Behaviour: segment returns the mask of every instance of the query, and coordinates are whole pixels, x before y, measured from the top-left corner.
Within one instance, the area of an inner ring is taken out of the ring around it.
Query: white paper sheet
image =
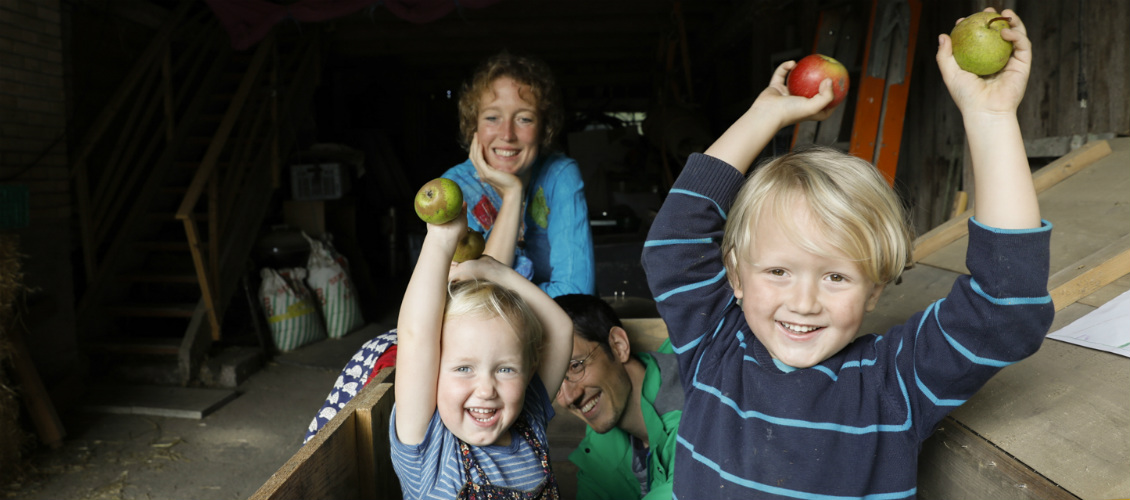
[[[1130,292],[1125,292],[1093,311],[1048,336],[1053,339],[1095,349],[1106,351],[1130,358]]]

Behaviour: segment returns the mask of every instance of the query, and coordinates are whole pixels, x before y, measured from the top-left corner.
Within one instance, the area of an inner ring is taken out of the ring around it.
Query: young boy
[[[489,256],[452,266],[452,256],[467,224],[465,215],[443,225],[429,225],[419,259],[406,290],[398,319],[398,351],[394,384],[396,400],[391,419],[390,436],[393,463],[406,498],[509,498],[516,494],[523,498],[557,498],[557,488],[549,463],[545,425],[553,415],[548,387],[555,392],[563,379],[572,349],[572,321],[543,290]]]
[[[691,158],[658,214],[645,245],[643,263],[679,360],[686,400],[677,439],[674,491],[676,498],[914,498],[918,449],[944,416],[967,399],[1002,368],[1037,351],[1054,315],[1047,289],[1050,225],[1041,221],[1016,113],[1030,70],[1031,46],[1017,14],[1005,9],[1012,26],[1000,35],[1015,46],[1013,55],[1003,72],[985,79],[957,68],[948,35],[940,35],[937,61],[944,80],[963,117],[975,171],[976,215],[969,225],[968,267],[972,274],[959,277],[948,296],[881,336],[869,335],[856,339],[864,312],[872,310],[884,286],[896,279],[910,259],[911,244],[902,209],[894,193],[870,164],[831,150],[790,153],[761,167],[742,185],[751,162],[779,129],[806,119],[823,119],[832,111],[822,109],[833,99],[828,80],[811,100],[788,95],[784,78],[796,63],[783,63],[749,110],[704,153]]]

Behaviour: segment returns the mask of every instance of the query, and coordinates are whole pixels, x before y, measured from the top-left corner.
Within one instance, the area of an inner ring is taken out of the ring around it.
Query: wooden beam
[[[1033,174],[1033,181],[1037,194],[1042,192],[1097,161],[1112,153],[1109,141],[1102,140],[1089,143],[1049,164]],[[920,236],[914,242],[913,261],[918,262],[952,242],[966,235],[967,231],[967,220],[973,216],[975,209],[969,209]]]
[[[1130,234],[1127,234],[1095,253],[1063,269],[1049,278],[1049,288],[1057,312],[1069,305],[1111,283],[1130,272]]]
[[[960,423],[952,417],[945,417],[929,440],[924,441],[919,463],[918,498],[925,500],[955,498],[1038,499],[1079,500],[1076,496],[1068,492]]]
[[[373,390],[357,395],[365,398],[358,406],[355,416],[357,423],[358,454],[357,458],[360,481],[360,499],[388,498],[401,491],[400,483],[393,468],[389,452],[390,448],[389,432],[394,394],[392,383],[381,383]],[[378,377],[387,377],[387,374],[378,374]],[[384,370],[391,373],[392,367]]]

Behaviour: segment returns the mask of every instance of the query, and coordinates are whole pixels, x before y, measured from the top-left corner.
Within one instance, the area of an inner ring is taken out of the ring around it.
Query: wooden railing
[[[235,54],[218,22],[202,3],[186,0],[170,15],[81,142],[72,167],[80,221],[86,288],[79,305],[79,315],[96,318],[98,305],[119,267],[139,256],[135,244],[145,235],[147,218],[154,203],[163,201],[187,162],[198,168],[187,187],[179,205],[168,208],[183,223],[213,340],[219,340],[224,308],[235,290],[272,195],[279,183],[279,164],[293,142],[293,128],[285,124],[297,122],[296,113],[304,113],[319,77],[317,34],[302,36],[301,45],[280,55],[279,44],[272,35],[259,43],[243,73],[234,95],[223,95],[224,72]],[[209,109],[222,99],[228,102],[218,126],[207,124],[205,112],[213,116],[222,112]],[[207,149],[203,156],[186,156],[194,144],[206,139]],[[211,136],[199,137],[204,129]]]
[[[269,35],[258,47],[220,123],[176,213],[176,217],[183,223],[212,331],[213,341],[220,338],[224,304],[234,291],[235,280],[221,278],[241,275],[235,267],[243,264],[254,240],[248,237],[261,221],[271,193],[278,186],[281,143],[290,143],[279,123],[293,123],[292,115],[304,109],[299,103],[312,92],[318,74],[316,38],[285,60],[280,59],[275,38]],[[289,82],[284,93],[279,92],[279,81]],[[206,220],[206,227],[201,228],[197,219]],[[207,216],[198,218],[201,207]]]
[[[85,274],[89,284],[98,283],[109,267],[109,257],[117,255],[124,242],[121,238],[124,228],[134,225],[139,213],[129,209],[139,204],[139,196],[151,195],[159,181],[154,176],[171,157],[161,154],[184,137],[184,120],[198,107],[186,103],[195,95],[188,93],[215,78],[218,68],[210,75],[202,70],[223,48],[218,42],[218,26],[213,22],[208,29],[201,29],[204,12],[199,10],[190,17],[192,2],[182,2],[179,8],[158,28],[156,36],[86,133],[74,157],[72,169],[80,226]],[[175,40],[187,40],[178,44],[184,49],[173,63],[173,46]]]

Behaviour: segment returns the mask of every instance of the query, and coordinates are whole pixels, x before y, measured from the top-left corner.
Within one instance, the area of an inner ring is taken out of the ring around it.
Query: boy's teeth
[[[799,333],[808,333],[817,329],[819,327],[809,326],[804,326],[796,325],[785,323],[781,323],[784,327],[792,331]]]

